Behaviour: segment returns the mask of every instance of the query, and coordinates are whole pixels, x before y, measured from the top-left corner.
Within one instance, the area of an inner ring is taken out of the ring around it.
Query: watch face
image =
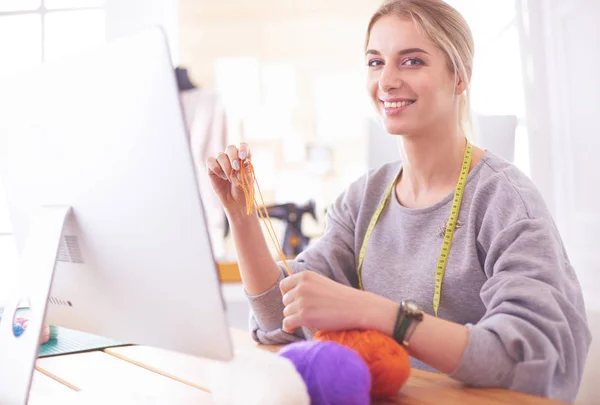
[[[421,309],[417,303],[413,301],[406,301],[405,300],[404,305],[405,310],[409,316],[413,316],[419,314],[421,311]]]

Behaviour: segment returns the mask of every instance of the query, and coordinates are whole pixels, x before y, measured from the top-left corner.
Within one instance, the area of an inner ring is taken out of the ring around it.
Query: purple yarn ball
[[[371,376],[367,365],[361,357],[353,350],[335,342],[323,341],[302,341],[290,344],[280,350],[277,354],[290,360],[294,365],[306,384],[311,401],[311,405],[370,405]]]

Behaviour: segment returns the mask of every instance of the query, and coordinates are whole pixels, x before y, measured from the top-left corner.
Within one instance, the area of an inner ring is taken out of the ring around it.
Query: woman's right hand
[[[220,152],[214,157],[209,157],[206,162],[209,177],[214,191],[220,200],[224,208],[228,214],[246,213],[246,204],[244,191],[239,184],[239,177],[242,162],[250,158],[250,152],[248,144],[241,142],[239,148],[234,145],[229,145],[224,152]],[[231,180],[232,173],[238,181]]]

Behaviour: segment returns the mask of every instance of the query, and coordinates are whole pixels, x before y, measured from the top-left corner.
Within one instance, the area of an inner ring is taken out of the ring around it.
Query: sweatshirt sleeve
[[[313,271],[342,284],[356,287],[358,283],[356,274],[355,253],[355,237],[356,217],[363,192],[364,180],[359,179],[334,201],[327,211],[325,231],[321,237],[293,260],[286,261],[292,273],[304,271]],[[278,265],[281,270],[281,275],[277,283],[268,290],[256,296],[247,295],[250,306],[250,330],[254,339],[259,343],[268,344],[283,344],[307,338],[299,328],[293,335],[288,334],[282,330],[283,314],[284,307],[282,301],[282,295],[279,288],[279,283],[286,275],[284,264],[279,261]]]
[[[498,233],[491,242],[485,258],[484,269],[488,279],[481,289],[481,298],[486,308],[486,313],[476,325],[471,326],[467,346],[459,364],[450,376],[468,385],[492,387],[501,387],[569,402],[574,401],[578,391],[591,339],[587,323],[581,290],[574,272],[565,253],[557,231],[550,221],[544,218],[532,219],[520,219]]]

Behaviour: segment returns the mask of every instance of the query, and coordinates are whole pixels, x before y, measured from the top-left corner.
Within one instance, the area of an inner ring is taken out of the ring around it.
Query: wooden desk
[[[208,389],[211,361],[143,346],[130,346],[86,353],[38,359],[30,403],[36,405],[55,403],[58,396],[68,398],[62,403],[107,403],[114,400],[118,403],[145,404],[180,404],[207,405],[213,403]],[[407,404],[422,405],[436,404],[457,405],[486,404],[498,405],[503,404],[543,405],[558,404],[552,401],[506,390],[466,388],[448,377],[413,369],[410,378],[394,400],[378,402],[377,405]],[[233,329],[231,333],[236,352],[257,347],[248,333]],[[258,346],[271,351],[279,350],[278,346]]]

